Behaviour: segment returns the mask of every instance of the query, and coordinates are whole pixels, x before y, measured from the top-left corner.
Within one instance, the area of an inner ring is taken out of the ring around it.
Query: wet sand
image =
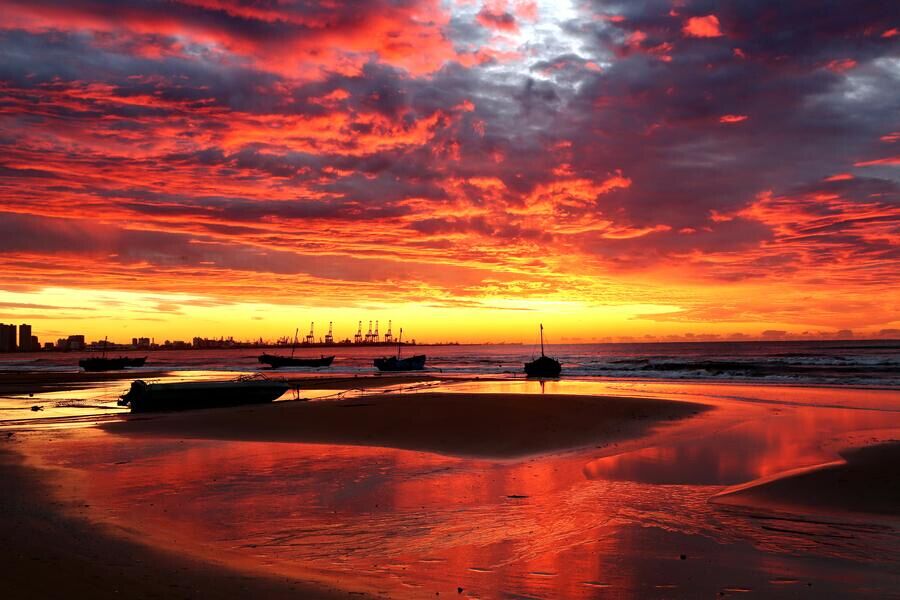
[[[708,410],[709,406],[696,403],[622,397],[555,395],[460,394],[423,392],[415,394],[367,396],[338,401],[286,402],[227,410],[208,410],[134,417],[102,426],[106,431],[123,435],[242,441],[323,443],[386,447],[439,453],[454,456],[507,459],[611,443],[644,435],[656,424],[687,418]]]
[[[781,475],[771,479],[727,490],[714,498],[714,502],[722,504],[786,510],[803,514],[812,512],[839,513],[864,513],[900,517],[900,442],[895,441],[866,447],[849,449],[839,452],[841,460],[821,466]]]
[[[141,372],[127,371],[101,372],[74,372],[20,373],[0,373],[0,394],[6,395],[21,394],[34,394],[52,391],[58,391],[71,390],[88,387],[103,382],[114,382],[124,380],[132,380],[141,378],[152,379],[161,377],[165,375],[166,371],[145,371]]]
[[[838,395],[858,407],[885,393],[819,390],[822,407],[785,403],[791,393],[815,398],[816,390],[792,390],[771,386],[761,393],[704,384],[668,396],[693,402],[586,393],[587,386],[564,388],[582,395],[464,392],[465,386],[426,391],[434,377],[297,378],[299,389],[359,390],[408,384],[419,393],[373,392],[344,400],[287,401],[230,409],[111,417],[92,429],[54,434],[33,429],[0,442],[0,539],[22,541],[1,546],[0,556],[16,597],[55,597],[60,581],[71,581],[66,594],[103,598],[138,592],[139,597],[346,597],[357,588],[394,597],[457,596],[457,586],[483,598],[510,596],[592,598],[605,590],[617,597],[713,597],[755,591],[769,597],[819,597],[822,589],[880,597],[900,583],[894,526],[852,530],[803,518],[818,511],[898,516],[897,442],[845,453],[846,463],[762,480],[762,476],[827,461],[834,453],[820,446],[857,430],[863,443],[873,443],[876,427],[898,426],[893,395],[875,410],[834,408]],[[761,515],[770,507],[794,512],[796,535]],[[35,470],[2,453],[2,446],[17,449],[48,469]],[[729,485],[752,480],[760,482],[713,501],[709,499]],[[752,508],[752,518],[717,504],[731,502]],[[64,471],[71,469],[81,484],[66,487]],[[348,582],[350,574],[369,577],[371,586]],[[185,541],[174,547],[160,539],[174,534]],[[146,514],[133,516],[134,505],[148,506]],[[513,381],[502,384],[527,390],[527,382]],[[753,395],[760,401],[735,401]],[[629,393],[652,391],[638,386]]]
[[[61,484],[42,471],[26,467],[18,456],[7,449],[0,448],[0,563],[2,567],[3,597],[10,598],[141,598],[314,598],[327,600],[347,597],[349,593],[290,578],[252,575],[185,556],[158,550],[130,541],[122,534],[88,519],[88,505],[47,499],[61,497],[57,492]],[[5,440],[2,444],[10,446],[13,440]],[[362,593],[354,597],[368,597]]]

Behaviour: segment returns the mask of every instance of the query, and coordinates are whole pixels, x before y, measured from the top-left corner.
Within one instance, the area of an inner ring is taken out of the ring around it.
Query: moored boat
[[[426,360],[426,355],[416,355],[406,358],[390,357],[378,358],[374,360],[374,366],[380,371],[403,371],[420,370],[424,369]]]
[[[559,376],[561,372],[561,365],[559,361],[544,354],[543,331],[543,324],[540,325],[541,343],[541,356],[533,361],[524,364],[524,369],[528,377],[535,377],[554,378]]]
[[[272,402],[286,392],[290,387],[287,382],[262,379],[239,379],[232,381],[215,381],[172,383],[148,383],[142,380],[133,381],[130,390],[119,399],[118,404],[122,406],[130,406],[132,412],[168,411],[231,406]]]
[[[384,372],[386,371],[391,372],[421,370],[425,368],[426,355],[416,355],[406,358],[401,358],[402,340],[403,329],[401,327],[398,342],[398,350],[396,356],[377,358],[374,361],[374,366],[380,371]]]
[[[92,372],[96,372],[116,370],[121,370],[127,367],[140,367],[144,365],[147,357],[140,357],[136,358],[126,357],[92,357],[79,360],[79,366],[86,371]]]
[[[308,367],[312,368],[327,367],[331,365],[336,356],[323,356],[319,358],[298,358],[274,355],[264,353],[258,357],[258,361],[263,364],[269,364],[272,368],[289,367]]]

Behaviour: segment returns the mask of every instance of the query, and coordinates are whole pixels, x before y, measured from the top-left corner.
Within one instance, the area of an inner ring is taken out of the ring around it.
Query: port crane
[[[367,332],[365,335],[365,343],[372,343],[373,339],[372,321],[370,319],[369,323],[369,327]]]
[[[328,331],[324,339],[325,344],[328,345],[332,345],[334,342],[333,335],[332,322],[329,322],[329,326]]]
[[[314,331],[314,322],[312,322],[311,321],[310,330],[304,341],[305,344],[315,344]]]
[[[384,336],[384,342],[387,343],[391,343],[395,340],[393,340],[392,329],[392,322],[390,319],[387,331]]]
[[[379,323],[377,319],[375,322],[375,328],[372,340],[373,343],[379,343],[380,341],[379,327]]]
[[[362,332],[362,321],[359,321],[358,331],[356,333],[354,337],[354,344],[358,344],[362,343],[363,339]]]

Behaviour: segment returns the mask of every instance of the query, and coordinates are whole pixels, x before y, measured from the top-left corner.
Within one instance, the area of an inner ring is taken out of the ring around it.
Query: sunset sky
[[[542,321],[553,341],[782,335],[900,337],[900,12],[885,0],[828,1],[562,0],[327,0],[0,0],[0,322],[30,322],[43,341],[74,332],[97,338],[224,336],[273,338],[334,320],[336,337],[352,337],[358,320],[389,320],[418,340],[531,341]]]

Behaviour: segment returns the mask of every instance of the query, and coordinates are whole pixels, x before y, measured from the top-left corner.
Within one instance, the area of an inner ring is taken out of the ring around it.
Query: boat
[[[295,329],[295,335],[290,356],[281,356],[264,353],[258,357],[258,361],[263,364],[268,364],[271,368],[290,367],[306,367],[313,368],[326,367],[330,366],[336,356],[322,356],[319,358],[294,358],[294,353],[297,345],[299,328]]]
[[[398,351],[396,356],[377,358],[374,361],[374,365],[379,371],[388,372],[423,370],[425,366],[426,359],[426,355],[416,355],[406,358],[401,358],[402,340],[403,329],[401,327],[398,342]]]
[[[374,366],[380,371],[402,371],[423,370],[426,362],[426,355],[417,355],[406,358],[390,357],[378,358],[374,360]]]
[[[79,366],[89,372],[96,372],[116,370],[122,370],[128,367],[140,367],[144,365],[147,358],[146,356],[137,358],[123,357],[118,357],[114,358],[108,357],[92,357],[79,360]]]
[[[257,358],[260,363],[267,364],[273,368],[286,367],[309,367],[313,368],[330,366],[336,356],[322,356],[319,358],[298,358],[274,355],[264,353]]]
[[[92,357],[79,360],[79,366],[89,372],[96,372],[116,370],[122,370],[128,367],[143,367],[148,357],[125,357],[121,356],[116,358],[106,357],[106,351],[107,341],[105,337],[104,341],[103,352],[100,357]]]
[[[533,361],[524,364],[524,369],[528,377],[537,377],[552,378],[559,377],[561,370],[561,366],[560,362],[553,358],[546,356],[544,352],[543,331],[543,324],[540,325],[541,345],[541,356]]]
[[[171,383],[148,383],[142,380],[133,381],[129,391],[118,400],[119,406],[130,406],[132,412],[168,411],[269,403],[283,395],[290,387],[287,382],[256,378],[241,378],[231,381],[214,381]]]

